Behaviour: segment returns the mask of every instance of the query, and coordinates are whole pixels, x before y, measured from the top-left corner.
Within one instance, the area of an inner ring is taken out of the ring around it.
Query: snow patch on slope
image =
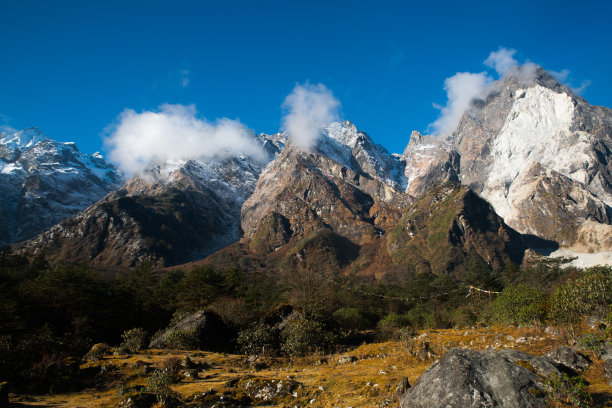
[[[510,188],[521,172],[529,167],[532,162],[539,162],[544,166],[582,183],[587,183],[587,171],[591,162],[592,149],[591,144],[593,137],[585,132],[575,132],[571,130],[575,111],[573,102],[570,96],[564,93],[559,94],[547,88],[537,85],[524,90],[519,90],[515,93],[513,105],[504,125],[491,144],[491,154],[493,161],[483,193],[503,218],[512,218],[512,208],[509,195]]]

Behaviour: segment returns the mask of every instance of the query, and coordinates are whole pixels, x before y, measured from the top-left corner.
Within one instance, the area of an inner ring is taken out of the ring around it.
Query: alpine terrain
[[[4,245],[30,238],[96,202],[121,185],[122,175],[98,153],[90,154],[81,153],[74,143],[62,143],[47,139],[37,128],[29,128],[13,134],[0,133],[0,244]]]

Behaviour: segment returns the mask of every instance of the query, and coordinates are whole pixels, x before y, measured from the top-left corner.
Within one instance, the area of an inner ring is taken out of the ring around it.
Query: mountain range
[[[52,261],[85,260],[101,267],[130,267],[146,259],[164,267],[202,259],[207,263],[240,265],[244,269],[266,269],[284,273],[310,268],[325,274],[352,273],[385,280],[402,280],[419,271],[460,275],[474,260],[496,268],[523,261],[529,247],[547,251],[560,247],[583,252],[612,252],[612,168],[612,110],[590,104],[542,70],[519,67],[489,87],[485,95],[472,100],[452,135],[428,136],[414,131],[403,154],[391,154],[349,121],[328,124],[310,151],[293,144],[286,133],[252,135],[267,155],[264,160],[233,154],[210,158],[149,164],[145,171],[126,180],[97,154],[89,156],[79,152],[74,145],[44,140],[37,130],[29,130],[3,136],[0,143],[3,243],[21,242],[20,247],[35,253],[43,250]]]

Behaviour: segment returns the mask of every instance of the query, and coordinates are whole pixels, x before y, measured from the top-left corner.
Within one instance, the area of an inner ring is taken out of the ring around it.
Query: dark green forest
[[[14,253],[7,248],[0,255],[0,382],[9,381],[18,388],[36,392],[58,391],[67,385],[57,381],[74,361],[79,361],[96,343],[106,343],[128,353],[146,347],[148,338],[178,319],[198,310],[207,310],[219,316],[228,328],[225,350],[250,354],[269,353],[288,356],[308,353],[315,350],[333,350],[357,345],[364,341],[395,339],[413,335],[414,330],[422,328],[472,327],[478,325],[563,325],[570,328],[587,316],[595,315],[609,320],[612,301],[612,266],[583,269],[563,266],[563,260],[541,262],[520,268],[511,264],[503,270],[491,270],[481,263],[473,262],[459,282],[446,275],[418,274],[403,286],[371,283],[353,276],[326,278],[312,271],[299,271],[283,276],[262,273],[248,274],[235,267],[219,269],[206,265],[186,270],[156,271],[146,262],[126,272],[112,274],[94,269],[83,263],[52,265],[43,258]],[[273,328],[274,315],[286,307],[299,311],[301,318],[281,330]],[[183,332],[172,346],[178,348],[198,348],[199,344]],[[470,296],[469,285],[501,294],[474,291]],[[135,332],[141,337],[134,346]]]

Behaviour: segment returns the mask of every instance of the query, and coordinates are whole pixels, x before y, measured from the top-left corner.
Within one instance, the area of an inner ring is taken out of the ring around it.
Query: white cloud
[[[0,115],[0,132],[11,134],[18,132],[18,130],[9,125],[10,119],[7,115],[1,114]]]
[[[282,120],[282,128],[287,132],[292,143],[307,150],[311,149],[315,144],[325,126],[339,118],[338,110],[340,106],[340,102],[334,97],[332,92],[322,84],[313,85],[309,84],[302,85],[297,84],[291,93],[286,97],[282,106],[287,111]]]
[[[198,118],[195,106],[163,104],[157,112],[147,111],[139,113],[127,108],[120,114],[118,123],[110,128],[110,135],[105,138],[105,144],[110,150],[109,158],[118,163],[121,169],[128,174],[140,173],[150,162],[164,162],[170,160],[184,160],[215,157],[225,157],[233,153],[243,154],[258,160],[264,159],[264,153],[256,142],[252,132],[238,121],[224,118],[212,122]]]
[[[493,69],[502,77],[510,71],[519,65],[518,61],[514,57],[514,55],[517,51],[513,49],[508,49],[503,47],[499,47],[498,51],[491,52],[487,59],[484,62],[485,65]]]
[[[190,79],[191,73],[188,69],[183,69],[179,71],[179,85],[184,88],[188,87],[190,83]]]
[[[579,87],[572,87],[572,91],[579,95],[583,95],[582,94],[589,85],[590,87],[591,81],[589,80],[584,80]]]
[[[436,121],[429,125],[429,128],[434,134],[448,136],[454,131],[460,120],[463,114],[469,107],[472,100],[477,97],[484,97],[492,80],[485,72],[478,73],[460,72],[451,77],[446,79],[444,85],[448,100],[446,105],[440,109],[441,115]]]
[[[548,70],[549,74],[554,77],[557,81],[561,82],[565,82],[567,79],[570,73],[571,72],[567,69],[562,69],[564,70],[558,71]]]

